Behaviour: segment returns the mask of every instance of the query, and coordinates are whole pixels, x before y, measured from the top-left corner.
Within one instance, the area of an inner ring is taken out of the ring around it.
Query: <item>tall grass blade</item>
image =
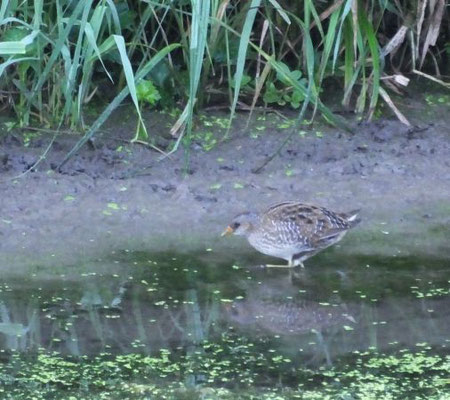
[[[29,57],[25,57],[21,58],[11,58],[4,62],[0,64],[0,77],[2,76],[4,72],[7,67],[13,64],[22,62],[26,61],[37,60],[37,58]]]
[[[111,12],[113,23],[114,21],[114,30],[116,34],[120,34],[122,31],[119,15],[113,0],[106,0],[106,1],[109,6],[109,11]]]
[[[323,41],[324,36],[325,36],[322,25],[320,17],[314,5],[314,3],[312,0],[304,3],[308,5],[308,11],[311,15],[313,17],[314,23],[317,27],[320,33],[322,39]],[[308,26],[310,30],[313,25],[310,21],[309,22]],[[310,20],[310,16],[308,16],[309,21]],[[306,24],[306,20],[305,18],[305,22]]]
[[[94,52],[97,58],[100,62],[103,68],[109,79],[113,82],[113,78],[112,78],[103,62],[100,51],[98,47],[97,42],[99,36],[100,30],[105,19],[106,8],[104,6],[98,5],[95,10],[90,22],[86,22],[85,31],[86,38],[89,44],[89,47],[87,47],[85,57],[84,56],[85,61],[89,59],[93,52]],[[83,67],[86,68],[85,66],[88,65],[91,70],[91,64],[85,62]],[[86,71],[83,72],[83,78],[86,74]]]
[[[327,33],[325,37],[324,47],[319,68],[319,87],[322,82],[327,65],[330,58],[332,48],[334,43],[336,39],[336,29],[340,12],[340,10],[335,10],[331,15],[330,21],[329,21]]]
[[[43,0],[34,0],[34,8],[33,25],[34,29],[38,30],[41,28],[42,22],[43,10],[44,4]]]
[[[0,21],[3,21],[5,17],[8,7],[10,3],[10,0],[2,0],[0,8]]]
[[[138,128],[135,137],[132,141],[141,140],[148,140],[148,134],[140,111],[139,104],[137,96],[134,73],[129,59],[127,53],[125,43],[123,36],[117,35],[113,35],[113,38],[119,51],[120,57],[122,64],[123,69],[129,92],[138,115]]]
[[[47,78],[59,56],[62,48],[64,46],[67,39],[80,14],[85,6],[85,1],[79,1],[72,12],[69,18],[66,20],[64,25],[60,25],[65,27],[59,32],[58,39],[55,43],[50,56],[42,72],[37,81],[33,86],[32,91],[32,96],[29,103],[31,103],[36,95],[40,92],[44,83],[46,82]]]
[[[289,26],[291,23],[291,22],[288,15],[281,6],[276,0],[269,0],[269,1],[275,9],[285,21]]]
[[[350,11],[352,6],[353,0],[347,0],[343,8],[342,13],[340,19],[340,25],[337,32],[337,38],[336,38],[334,51],[333,58],[333,63],[332,68],[334,74],[336,64],[338,57],[341,41],[341,37],[344,24]],[[347,51],[351,51],[352,47],[347,47],[347,42],[346,45],[345,50]]]
[[[0,55],[11,55],[26,54],[26,44],[21,41],[11,41],[9,42],[0,42]]]
[[[66,103],[60,120],[60,125],[63,123],[65,118],[70,114],[72,114],[72,119],[76,121],[79,119],[79,107],[76,107],[77,112],[74,112],[75,108],[73,102],[73,93],[75,93],[75,86],[77,83],[77,79],[78,73],[82,64],[82,53],[86,50],[84,45],[85,31],[91,9],[94,0],[86,0],[84,3],[84,8],[81,19],[79,22],[79,27],[77,40],[73,54],[69,71],[69,75],[64,88],[64,94]]]
[[[210,5],[210,1],[191,0],[192,10],[192,22],[190,44],[189,49],[190,53],[189,62],[189,74],[190,80],[189,84],[188,117],[187,121],[188,125],[188,139],[190,139],[192,128],[193,113],[197,91],[200,79],[207,41],[207,36],[209,21]]]
[[[355,58],[354,51],[352,45],[353,35],[352,22],[350,18],[347,18],[343,28],[344,36],[344,93],[342,103],[345,107],[348,107],[350,102],[352,91],[358,77],[359,76],[360,66],[358,66],[354,71]]]
[[[250,42],[250,37],[255,19],[257,11],[261,3],[261,0],[252,0],[247,12],[243,27],[239,44],[238,54],[236,64],[236,69],[234,77],[234,93],[233,102],[231,107],[229,127],[224,137],[228,137],[231,127],[231,123],[234,117],[242,80],[248,46]]]
[[[378,42],[372,26],[367,19],[367,18],[363,10],[358,15],[362,31],[365,33],[370,51],[372,58],[372,90],[369,108],[369,119],[370,119],[374,111],[378,101],[379,92],[380,84],[380,77],[381,73],[380,68],[380,58]]]
[[[187,105],[171,130],[172,137],[178,133],[178,138],[173,148],[168,154],[170,154],[177,150],[183,136],[183,130],[187,123],[187,136],[186,157],[185,161],[186,167],[189,162],[189,147],[192,134],[192,130],[194,109],[197,99],[197,95],[207,43],[207,35],[209,23],[210,5],[209,1],[203,2],[199,0],[191,0],[192,10],[192,21],[191,34],[189,46],[189,97]]]
[[[0,26],[8,24],[14,24],[14,23],[22,26],[26,28],[31,31],[33,30],[33,26],[29,24],[24,21],[14,17],[10,17],[6,18],[2,19],[4,20],[0,20]]]
[[[302,108],[298,116],[297,121],[297,127],[300,125],[304,115],[307,107],[311,99],[312,94],[314,91],[314,103],[316,108],[318,103],[317,91],[315,85],[314,73],[315,67],[315,56],[310,33],[310,19],[314,6],[311,0],[305,0],[304,5],[304,12],[305,20],[303,38],[305,52],[306,58],[306,63],[308,79],[308,83],[307,94],[303,102]],[[320,26],[320,21],[318,21],[318,22]]]

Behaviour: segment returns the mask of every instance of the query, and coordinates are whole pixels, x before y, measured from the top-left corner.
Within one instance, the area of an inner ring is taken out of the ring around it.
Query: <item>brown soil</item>
[[[186,157],[182,149],[162,160],[160,154],[141,145],[124,143],[133,135],[135,119],[130,108],[122,109],[110,121],[92,146],[86,145],[58,172],[52,170],[64,157],[79,137],[66,136],[56,140],[46,159],[33,170],[18,178],[14,178],[28,169],[44,151],[51,139],[48,135],[35,137],[25,149],[18,135],[4,133],[0,138],[0,256],[2,271],[21,272],[40,266],[68,265],[102,256],[113,250],[129,250],[185,252],[213,249],[215,253],[232,259],[241,253],[253,251],[240,238],[220,239],[219,234],[235,214],[246,209],[259,209],[280,200],[297,199],[326,206],[339,211],[361,208],[362,224],[348,235],[341,245],[341,251],[371,254],[448,256],[450,249],[450,116],[447,104],[433,106],[411,105],[414,125],[411,129],[392,119],[384,119],[371,123],[354,123],[355,135],[331,127],[315,126],[292,138],[279,155],[258,174],[252,172],[275,150],[288,134],[288,129],[279,128],[285,122],[275,114],[256,116],[249,129],[245,129],[246,115],[238,116],[228,141],[219,144],[209,151],[202,150],[202,142],[195,142],[190,153],[188,173],[184,174]],[[168,128],[167,114],[148,113],[150,132],[157,135]],[[208,128],[219,137],[219,128]],[[164,139],[158,139],[158,145],[164,145]],[[215,115],[207,118],[227,117]]]

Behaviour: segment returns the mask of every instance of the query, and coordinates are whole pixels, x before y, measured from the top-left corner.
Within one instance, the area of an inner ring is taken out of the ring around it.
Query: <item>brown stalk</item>
[[[258,98],[263,87],[269,72],[271,68],[269,63],[266,63],[261,76],[260,75],[261,59],[261,55],[262,54],[258,53],[256,73],[255,76],[255,81],[256,83],[255,90],[251,106],[249,115],[247,119],[246,128],[248,127],[251,119],[252,114]],[[268,29],[269,25],[269,21],[265,18],[263,25],[259,43],[259,47],[262,48]]]
[[[419,17],[417,21],[417,27],[416,25],[417,35],[417,40],[416,51],[417,59],[419,56],[419,50],[420,38],[423,24],[427,2],[427,0],[419,0],[417,6],[417,14]]]
[[[383,99],[396,115],[399,120],[404,124],[408,126],[411,126],[410,122],[406,119],[406,118],[399,110],[392,101],[390,97],[386,91],[380,86],[379,88],[379,92]]]
[[[398,48],[404,41],[407,32],[409,28],[405,25],[402,25],[396,33],[391,39],[384,47],[381,52],[383,56],[385,56],[389,54]]]
[[[443,16],[445,7],[445,0],[436,0],[435,7],[430,10],[430,24],[428,28],[427,34],[423,45],[421,57],[420,67],[422,67],[424,60],[430,46],[434,46],[438,37]]]

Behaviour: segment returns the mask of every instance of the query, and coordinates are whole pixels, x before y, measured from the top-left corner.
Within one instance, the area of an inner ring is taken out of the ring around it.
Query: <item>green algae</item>
[[[424,350],[415,352],[400,350],[388,355],[372,352],[356,353],[343,359],[331,368],[312,369],[299,365],[277,352],[265,353],[262,342],[252,342],[234,335],[225,334],[220,342],[199,344],[192,354],[183,354],[163,349],[153,356],[137,353],[115,355],[104,353],[94,357],[65,358],[56,353],[40,352],[31,357],[23,354],[12,354],[9,364],[0,364],[0,395],[5,399],[148,399],[370,399],[447,399],[450,392],[450,381],[447,374],[450,369],[450,356]]]

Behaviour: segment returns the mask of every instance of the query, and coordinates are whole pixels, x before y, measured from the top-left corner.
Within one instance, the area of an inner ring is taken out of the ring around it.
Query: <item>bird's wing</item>
[[[281,238],[285,246],[293,246],[297,247],[300,245],[301,247],[306,249],[311,247],[309,236],[307,230],[302,228],[299,224],[298,211],[298,203],[294,202],[283,202],[270,207],[262,213],[262,224],[268,232],[275,237]]]
[[[298,233],[298,236],[309,238],[310,243],[330,239],[349,229],[351,225],[346,218],[325,208],[297,202],[291,201],[277,204],[268,208],[263,215],[263,219],[264,223],[282,227],[289,227],[294,231]]]

